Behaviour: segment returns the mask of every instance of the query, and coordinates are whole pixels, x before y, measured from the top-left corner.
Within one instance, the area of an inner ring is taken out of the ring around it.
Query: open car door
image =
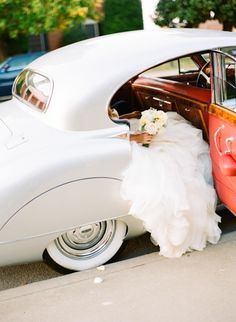
[[[219,197],[224,204],[236,215],[236,86],[236,59],[234,56],[236,52],[236,48],[229,48],[224,51],[215,51],[212,53],[213,73],[213,85],[214,89],[213,96],[213,102],[209,109],[209,127],[210,147],[213,169],[213,174],[215,182],[215,186]]]

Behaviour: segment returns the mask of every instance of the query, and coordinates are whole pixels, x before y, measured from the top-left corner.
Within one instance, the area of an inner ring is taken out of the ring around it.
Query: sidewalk
[[[202,252],[195,252],[185,255],[179,259],[166,259],[154,253],[105,266],[105,271],[100,271],[96,269],[72,274],[0,292],[0,322],[45,322],[49,321],[64,322],[147,322],[236,322],[236,231],[223,236],[218,245],[210,245]],[[95,283],[99,278],[103,279],[101,283]]]

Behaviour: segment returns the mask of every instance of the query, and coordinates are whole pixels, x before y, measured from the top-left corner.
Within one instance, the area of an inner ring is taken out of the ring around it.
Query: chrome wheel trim
[[[116,229],[116,220],[110,220],[106,221],[79,227],[65,233],[56,239],[55,243],[59,251],[64,254],[64,255],[73,259],[82,259],[80,260],[91,258],[101,253],[109,246],[113,239]]]

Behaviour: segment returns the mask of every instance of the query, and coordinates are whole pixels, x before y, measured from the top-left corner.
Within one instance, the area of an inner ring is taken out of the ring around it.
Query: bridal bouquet
[[[168,117],[166,113],[160,110],[157,110],[151,107],[150,109],[146,110],[141,113],[142,115],[139,122],[139,129],[141,132],[145,132],[152,135],[156,135],[161,128],[166,127],[167,123]],[[147,147],[150,145],[148,144],[144,144],[142,145]]]

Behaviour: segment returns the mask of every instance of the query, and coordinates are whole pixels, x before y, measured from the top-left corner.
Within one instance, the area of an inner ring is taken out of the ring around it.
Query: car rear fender
[[[102,221],[123,216],[128,213],[128,206],[127,202],[123,201],[120,195],[120,180],[113,178],[98,178],[86,178],[66,183],[62,185],[53,188],[38,196],[25,205],[20,209],[5,223],[0,232],[0,242],[6,242],[41,236],[47,234],[60,233],[78,226],[94,222]]]
[[[109,218],[124,215],[123,206],[117,207],[122,201],[119,194],[122,172],[127,166],[129,159],[129,143],[124,143],[122,139],[111,138],[107,139],[84,140],[80,144],[68,146],[55,146],[42,151],[38,151],[18,158],[1,168],[2,183],[0,187],[0,241],[15,238],[23,238],[66,228],[85,223]],[[107,204],[113,204],[113,208],[117,208],[117,212],[111,212],[111,206],[105,213],[103,206]],[[62,224],[55,228],[52,223],[47,226],[47,221],[57,222],[60,218]],[[17,222],[14,230],[8,229],[13,222]],[[58,205],[61,201],[60,212],[56,211]],[[84,210],[87,203],[89,214]],[[83,201],[83,207],[78,206]],[[100,200],[104,200],[101,206]],[[69,220],[72,213],[72,221]],[[39,219],[42,225],[38,224]],[[65,224],[68,219],[68,225]],[[22,234],[19,233],[22,228]]]

